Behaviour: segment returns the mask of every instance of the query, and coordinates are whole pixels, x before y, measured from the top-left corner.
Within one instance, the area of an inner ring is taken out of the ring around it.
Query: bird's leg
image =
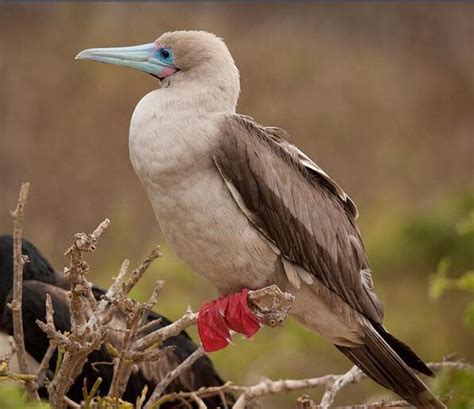
[[[249,290],[245,289],[240,292],[226,296],[222,296],[215,300],[210,301],[202,305],[199,312],[198,321],[198,330],[201,341],[206,352],[213,352],[224,348],[229,344],[231,339],[230,330],[243,334],[247,337],[250,337],[257,332],[260,327],[260,323],[248,306],[247,299]]]
[[[198,330],[204,349],[208,352],[216,351],[225,348],[231,341],[231,330],[244,335],[249,338],[257,332],[261,325],[276,326],[281,325],[288,315],[294,298],[292,294],[284,293],[275,285],[258,290],[251,291],[247,289],[227,296],[222,296],[215,300],[210,301],[202,305],[199,312],[198,323]]]
[[[249,291],[248,296],[248,301],[250,308],[254,313],[261,324],[272,327],[281,326],[288,316],[293,302],[295,298],[292,294],[281,291],[277,285],[273,285],[257,290]]]

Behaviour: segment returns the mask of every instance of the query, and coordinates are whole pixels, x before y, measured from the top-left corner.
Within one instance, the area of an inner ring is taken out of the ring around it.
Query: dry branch
[[[84,258],[85,253],[93,252],[100,237],[111,222],[104,220],[92,234],[79,233],[75,235],[73,244],[65,253],[70,259],[70,266],[65,270],[70,282],[71,331],[65,335],[56,329],[54,323],[54,312],[50,295],[46,301],[46,322],[37,323],[50,339],[50,345],[35,376],[30,374],[27,366],[21,318],[22,282],[23,266],[26,260],[21,254],[23,211],[26,202],[29,184],[23,184],[17,207],[12,213],[14,224],[14,296],[11,304],[15,328],[15,345],[22,374],[11,373],[6,363],[0,364],[0,375],[25,383],[30,397],[37,399],[37,379],[41,379],[56,348],[64,352],[61,366],[47,387],[52,408],[82,407],[80,403],[71,401],[66,395],[70,387],[81,372],[89,354],[102,346],[109,331],[118,331],[124,335],[120,346],[107,345],[109,351],[114,358],[114,373],[108,396],[104,398],[96,398],[98,383],[95,384],[85,399],[84,407],[101,406],[101,402],[114,407],[119,406],[133,367],[141,362],[160,359],[170,348],[159,348],[165,340],[180,333],[188,327],[197,323],[198,315],[189,309],[173,323],[162,327],[160,318],[149,322],[149,314],[157,301],[163,282],[158,281],[149,300],[144,304],[131,299],[128,295],[152,262],[160,256],[159,247],[154,249],[139,267],[132,272],[127,280],[129,263],[126,259],[105,295],[98,302],[94,297],[91,284],[87,278],[89,267]],[[196,391],[164,394],[171,382],[180,376],[205,354],[201,345],[195,352],[162,378],[161,382],[156,386],[144,408],[149,409],[157,407],[166,402],[178,400],[188,408],[193,403],[200,409],[206,409],[205,398],[220,395],[224,409],[228,408],[225,398],[225,393],[238,393],[239,397],[232,408],[239,409],[250,408],[261,396],[322,386],[326,389],[318,405],[307,396],[299,397],[297,404],[298,409],[330,409],[336,396],[346,385],[358,382],[367,377],[355,366],[344,374],[297,380],[273,380],[263,379],[253,386],[237,386],[230,382],[218,387],[202,388]],[[263,325],[280,326],[288,316],[294,297],[274,285],[258,290],[248,292],[248,305]],[[385,407],[405,407],[410,405],[404,401],[384,400],[362,405],[342,407],[338,409],[373,409]],[[433,370],[444,368],[464,368],[470,366],[462,362],[443,361],[445,362],[427,364]],[[110,328],[112,316],[118,311],[125,316],[125,328]],[[143,408],[147,394],[145,389],[137,400],[137,409]]]
[[[161,257],[160,246],[156,246],[150,253],[147,258],[143,261],[141,265],[136,268],[131,274],[129,279],[124,285],[123,292],[128,295],[133,287],[134,287],[141,278],[153,261],[160,257]]]
[[[157,301],[157,295],[163,283],[158,282],[150,299],[146,304],[141,304],[126,298],[126,294],[130,289],[130,281],[134,285],[137,281],[137,271],[141,276],[143,268],[139,267],[132,275],[127,284],[123,286],[123,294],[118,303],[123,306],[128,305],[131,309],[127,323],[127,331],[125,335],[124,344],[120,352],[117,351],[115,362],[114,378],[110,391],[111,396],[120,397],[123,393],[131,371],[132,364],[140,361],[157,359],[162,356],[163,352],[155,349],[157,345],[161,345],[165,340],[180,333],[188,327],[197,323],[198,314],[188,309],[181,318],[162,328],[157,329],[142,337],[138,337],[139,333],[149,329],[157,323],[153,322],[145,324],[137,331],[138,323],[142,321]],[[270,286],[263,289],[249,292],[248,298],[250,307],[263,323],[273,326],[280,325],[288,315],[293,296],[282,292],[275,286]],[[145,407],[150,408],[160,397],[171,382],[178,377],[196,361],[206,353],[200,346],[196,351],[171,372],[167,374],[161,382],[157,385]],[[158,249],[155,249],[142,265],[148,266],[150,260],[159,256]],[[264,307],[265,302],[270,306]]]
[[[147,303],[139,303],[128,298],[128,293],[143,273],[142,265],[148,264],[148,260],[156,258],[152,253],[158,250],[156,248],[140,267],[136,269],[127,283],[123,285],[128,266],[127,260],[123,263],[118,276],[100,303],[106,302],[119,308],[127,315],[124,333],[124,341],[120,352],[111,348],[110,350],[115,357],[114,376],[109,395],[115,399],[120,399],[128,381],[132,365],[142,361],[158,359],[164,352],[156,347],[168,338],[177,335],[188,327],[197,323],[198,314],[189,309],[176,321],[164,327],[156,329],[144,336],[141,335],[159,324],[160,320],[144,323],[146,316],[157,301],[157,297],[163,283],[158,282],[152,295]],[[325,392],[321,402],[316,408],[329,408],[338,392],[348,384],[358,382],[366,377],[358,368],[354,367],[343,375],[329,375],[309,379],[272,381],[266,378],[254,386],[238,386],[228,383],[220,387],[202,388],[198,391],[163,394],[170,383],[188,369],[201,357],[206,354],[200,346],[195,352],[173,370],[166,375],[156,387],[146,405],[145,409],[157,407],[168,401],[179,400],[186,403],[193,402],[201,408],[205,408],[204,398],[215,395],[221,395],[231,392],[241,393],[233,408],[238,409],[248,408],[259,398],[265,395],[324,386]],[[293,300],[293,296],[282,292],[275,285],[256,291],[250,291],[248,297],[249,307],[262,321],[271,326],[280,325],[289,313],[289,306]],[[390,405],[407,406],[405,401],[383,401],[353,407],[359,409],[368,409],[384,407]],[[457,362],[444,362],[430,365],[434,370],[443,367],[465,367],[465,364]],[[103,324],[109,321],[103,320]]]
[[[62,346],[65,352],[58,372],[48,387],[50,403],[55,408],[63,409],[66,404],[64,398],[76,378],[80,374],[89,354],[94,350],[100,348],[106,334],[105,326],[98,325],[105,313],[107,303],[97,304],[92,292],[92,285],[87,281],[86,277],[89,267],[84,258],[84,254],[95,251],[97,241],[110,223],[107,218],[90,234],[80,233],[76,234],[72,245],[65,253],[70,259],[70,267],[64,271],[70,280],[70,297],[71,329],[69,337],[59,333],[54,327],[52,303],[50,298],[47,299],[47,325],[38,324],[47,334],[52,342]],[[89,302],[95,312],[88,320],[84,297]]]
[[[110,221],[104,220],[93,233],[89,235],[82,233],[76,234],[72,245],[65,254],[71,259],[69,268],[65,272],[69,278],[71,288],[70,293],[71,330],[68,336],[56,330],[53,318],[54,312],[52,306],[51,299],[47,296],[47,306],[46,323],[38,322],[39,327],[48,335],[52,343],[61,347],[65,352],[60,369],[48,387],[51,405],[56,408],[63,408],[66,403],[64,397],[75,379],[80,373],[88,355],[103,344],[109,331],[120,331],[124,333],[123,342],[119,351],[112,345],[106,345],[114,358],[114,373],[109,392],[111,402],[117,403],[124,392],[134,365],[142,361],[159,359],[168,349],[155,350],[157,348],[137,350],[136,345],[147,317],[157,300],[163,282],[158,281],[148,303],[141,303],[128,298],[128,294],[142,276],[153,260],[161,255],[156,247],[140,266],[132,272],[130,278],[126,281],[129,263],[127,259],[122,263],[119,273],[101,300],[97,302],[92,292],[92,285],[86,278],[89,268],[84,259],[84,253],[94,251],[98,239],[108,226]],[[108,325],[112,317],[119,309],[125,316],[126,328],[112,328]],[[95,391],[90,399],[94,400]],[[167,339],[166,333],[161,339]]]
[[[120,352],[115,354],[114,363],[114,373],[109,393],[110,396],[120,398],[124,392],[133,368],[133,365],[146,360],[159,360],[169,349],[154,350],[152,351],[137,351],[136,344],[140,334],[141,323],[148,318],[147,317],[157,300],[158,294],[164,282],[158,281],[150,298],[147,303],[138,303],[126,298],[125,292],[121,294],[122,298],[121,306],[127,306],[131,310],[126,316],[126,327],[123,341]]]
[[[23,267],[28,258],[22,254],[22,239],[23,231],[24,209],[27,201],[30,183],[23,183],[20,190],[18,202],[16,208],[11,213],[13,220],[13,250],[14,272],[13,298],[10,307],[12,311],[15,344],[18,363],[21,373],[26,375],[31,373],[29,367],[25,348],[22,315],[22,300],[23,278]],[[32,379],[25,382],[26,392],[31,400],[39,400],[36,383]]]
[[[50,361],[55,352],[57,348],[57,346],[51,343],[50,344],[46,352],[36,372],[37,385],[35,386],[39,387],[42,386],[46,370],[48,369]]]
[[[365,375],[358,367],[354,366],[347,372],[341,376],[340,376],[331,384],[327,386],[324,394],[321,400],[320,405],[321,409],[327,409],[331,406],[335,399],[336,395],[342,388],[351,383],[355,383],[362,379]]]
[[[325,409],[329,409],[334,401],[337,393],[347,385],[352,383],[356,383],[368,376],[355,366],[350,369],[350,370],[336,378],[334,382],[327,387],[319,405],[318,408]],[[408,407],[412,405],[405,401],[400,400],[394,401],[392,400],[384,399],[380,401],[368,404],[343,407],[339,408],[351,409],[371,409],[387,407]],[[461,361],[444,361],[437,363],[428,363],[427,366],[434,371],[438,371],[442,369],[450,368],[463,369],[471,367],[469,365]]]
[[[180,399],[191,401],[194,395],[202,399],[208,397],[230,392],[239,393],[241,394],[232,409],[241,409],[250,407],[257,399],[266,395],[287,392],[324,386],[326,391],[330,390],[332,398],[346,386],[350,383],[356,383],[368,377],[356,367],[352,367],[350,370],[343,374],[336,375],[332,374],[314,378],[295,380],[282,380],[274,381],[264,378],[258,384],[250,386],[245,386],[235,385],[230,382],[218,387],[202,388],[193,392],[180,392],[163,395],[157,402],[159,404]],[[310,397],[304,395],[297,399],[297,409],[321,409],[331,407],[334,409],[372,409],[396,407],[410,407],[412,405],[405,401],[384,399],[371,403],[337,407],[327,406],[329,402],[316,404]],[[463,369],[470,368],[470,365],[459,361],[442,361],[444,362],[432,363],[427,364],[432,370],[437,371],[443,369]],[[326,396],[326,392],[322,397]]]
[[[177,335],[188,327],[197,323],[198,313],[194,313],[189,308],[184,314],[184,315],[169,325],[153,332],[147,335],[139,340],[136,345],[136,349],[141,351],[146,349],[156,344],[160,344],[166,339]]]
[[[245,409],[248,402],[250,402],[265,395],[311,388],[331,385],[337,377],[336,375],[327,375],[322,377],[297,380],[286,380],[272,381],[266,378],[261,380],[258,384],[248,387],[243,387],[242,392],[234,406],[233,409]]]
[[[206,354],[202,346],[200,346],[179,365],[166,375],[156,387],[148,401],[144,409],[150,409],[154,407],[159,398],[174,379],[178,378],[181,374],[190,368],[195,362]],[[191,393],[191,398],[196,399],[197,395]]]

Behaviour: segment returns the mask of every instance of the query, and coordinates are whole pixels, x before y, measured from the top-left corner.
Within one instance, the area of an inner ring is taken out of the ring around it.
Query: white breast
[[[130,133],[130,155],[134,169],[145,187],[164,235],[176,254],[194,270],[209,279],[224,293],[237,291],[243,287],[260,288],[270,283],[277,263],[277,255],[256,231],[235,204],[212,162],[212,150],[219,136],[218,132],[219,114],[196,114],[186,110],[171,110],[169,101],[161,100],[160,91],[147,95],[138,105],[132,118]]]

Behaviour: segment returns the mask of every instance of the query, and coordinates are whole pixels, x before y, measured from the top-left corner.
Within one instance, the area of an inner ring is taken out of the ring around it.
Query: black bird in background
[[[54,310],[54,322],[59,331],[69,331],[71,326],[67,292],[69,285],[65,276],[55,270],[36,247],[29,241],[23,239],[22,252],[29,257],[29,262],[24,265],[24,275],[22,308],[25,344],[31,369],[39,365],[49,345],[48,338],[36,324],[36,320],[45,321],[46,315],[45,303],[47,294],[51,294]],[[188,357],[197,347],[186,333],[182,332],[177,336],[170,338],[163,342],[163,347],[174,346],[173,350],[157,361],[140,364],[130,377],[123,399],[133,403],[141,394],[144,387],[148,385],[148,397],[163,376]],[[6,356],[11,349],[9,338],[13,333],[13,323],[11,309],[6,306],[12,300],[13,272],[13,238],[9,235],[2,235],[0,239],[0,356]],[[103,378],[97,394],[104,396],[108,392],[113,376],[112,357],[103,345],[100,350],[92,352],[80,375],[76,380],[68,393],[68,397],[77,402],[82,401],[84,381],[89,391],[98,377]],[[205,386],[218,386],[224,384],[209,358],[203,356],[193,366],[170,385],[165,392],[193,391]],[[151,321],[159,318],[163,319],[155,328],[165,326],[171,323],[168,319],[152,311],[147,318]],[[223,406],[219,396],[203,399],[209,408],[215,408]],[[56,351],[49,364],[50,374],[54,373],[57,359]],[[164,404],[164,408],[182,407],[182,403],[177,401]],[[105,293],[101,288],[93,287],[94,295],[98,298]],[[39,391],[42,398],[47,398],[47,390],[43,387]],[[227,395],[227,403],[230,407],[234,398]],[[15,363],[13,358],[11,363],[13,371]],[[113,343],[113,338],[106,341]]]

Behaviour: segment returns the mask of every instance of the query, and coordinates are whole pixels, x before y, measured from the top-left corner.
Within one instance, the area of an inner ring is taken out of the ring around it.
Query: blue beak
[[[135,46],[112,48],[94,48],[81,51],[74,59],[87,60],[122,66],[142,71],[160,78],[162,78],[177,70],[173,64],[169,64],[159,59],[157,46],[153,43]]]

